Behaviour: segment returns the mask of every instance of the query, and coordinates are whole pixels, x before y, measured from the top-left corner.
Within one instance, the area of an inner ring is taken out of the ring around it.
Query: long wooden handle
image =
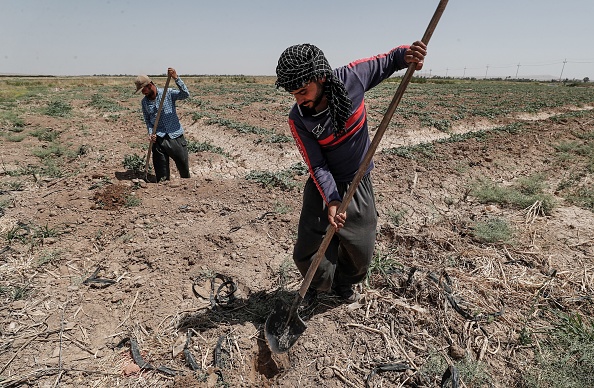
[[[153,134],[156,134],[161,113],[164,102],[168,89],[171,77],[172,76],[168,74],[163,93],[159,106],[154,126],[153,127]],[[146,158],[145,169],[145,181],[148,177],[148,169],[152,148],[153,142],[154,141],[150,140]]]
[[[416,67],[417,63],[410,63],[408,68],[387,110],[356,174],[349,186],[347,192],[342,201],[337,213],[345,212],[349,204],[373,157],[381,139],[384,134],[393,115],[412,77]],[[299,290],[299,296],[303,299],[309,286],[318,267],[321,262],[333,236],[337,230],[331,225],[330,225],[322,242],[312,261]],[[422,38],[423,43],[427,45],[449,0],[441,0]]]

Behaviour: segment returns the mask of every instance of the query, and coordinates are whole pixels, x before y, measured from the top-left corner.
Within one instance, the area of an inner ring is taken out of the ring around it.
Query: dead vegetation
[[[314,309],[303,313],[309,328],[287,355],[271,354],[261,329],[276,300],[290,300],[301,280],[290,259],[300,205],[300,188],[304,179],[293,143],[261,142],[274,133],[285,135],[287,101],[268,83],[234,83],[227,79],[210,83],[200,78],[185,80],[194,94],[191,101],[179,108],[189,139],[207,145],[191,155],[193,178],[148,185],[123,166],[126,155],[143,152],[144,129],[138,115],[138,99],[129,92],[129,82],[99,91],[94,87],[72,95],[62,92],[69,104],[50,104],[61,115],[48,117],[34,100],[17,100],[15,111],[23,125],[3,127],[0,223],[0,386],[189,387],[434,387],[447,377],[465,387],[592,387],[594,267],[594,215],[591,208],[593,119],[591,105],[578,110],[561,107],[537,120],[520,121],[513,115],[496,115],[489,127],[444,141],[417,142],[397,151],[387,146],[375,159],[374,181],[380,219],[374,264],[360,290],[365,297],[358,303],[346,306],[326,295]],[[425,86],[415,84],[400,125],[385,141],[392,146],[404,139],[435,137],[438,131],[419,128],[415,114]],[[432,91],[428,109],[441,124],[452,108],[431,102],[443,85],[427,85]],[[118,101],[118,116],[102,111],[105,101]],[[370,98],[370,112],[381,107],[380,90]],[[240,99],[255,92],[266,101]],[[55,136],[31,136],[27,133],[60,133]],[[229,121],[213,121],[216,111]],[[7,139],[16,134],[24,134],[20,142]],[[90,108],[84,101],[104,102]]]

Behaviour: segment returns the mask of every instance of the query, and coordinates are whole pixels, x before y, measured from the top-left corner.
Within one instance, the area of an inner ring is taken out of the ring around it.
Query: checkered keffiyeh
[[[276,69],[277,76],[276,87],[282,87],[289,92],[301,88],[311,81],[326,77],[326,81],[324,84],[324,93],[328,99],[331,118],[334,128],[335,135],[338,136],[345,132],[345,124],[351,113],[352,102],[349,98],[343,83],[334,77],[332,69],[322,51],[314,45],[308,44],[300,44],[289,47],[281,54]]]

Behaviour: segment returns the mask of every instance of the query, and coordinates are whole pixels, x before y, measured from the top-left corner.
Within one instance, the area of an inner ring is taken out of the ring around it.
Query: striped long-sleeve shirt
[[[407,67],[403,57],[408,46],[400,46],[386,53],[355,61],[347,65],[334,70],[334,75],[343,82],[349,96],[353,103],[351,114],[346,123],[346,131],[341,137],[335,137],[328,108],[314,115],[303,115],[296,103],[289,113],[289,124],[291,131],[312,178],[326,203],[342,199],[337,190],[336,182],[351,182],[363,160],[370,143],[367,120],[367,115],[364,102],[364,93],[392,75],[396,71]],[[372,161],[369,166],[367,172],[371,171],[374,166]]]
[[[175,101],[185,99],[190,96],[187,86],[183,82],[179,76],[175,81],[179,90],[168,88],[159,120],[157,131],[157,136],[164,137],[167,133],[172,140],[182,135],[184,131],[177,115]],[[149,134],[152,134],[159,106],[163,93],[163,88],[157,88],[157,96],[154,100],[150,100],[145,96],[141,102],[142,111]]]

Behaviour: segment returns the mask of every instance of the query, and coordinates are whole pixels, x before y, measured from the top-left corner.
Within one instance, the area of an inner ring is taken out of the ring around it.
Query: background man
[[[155,132],[154,126],[160,102],[164,91],[156,86],[147,75],[140,75],[135,79],[136,93],[140,90],[145,97],[141,100],[142,111],[148,131],[149,140],[152,145],[153,164],[157,182],[170,179],[170,173],[169,158],[173,159],[182,178],[190,178],[187,142],[183,136],[184,131],[176,112],[176,101],[188,98],[190,94],[186,86],[173,68],[168,68],[168,75],[173,78],[179,90],[169,89],[165,92],[165,97],[158,125]]]

